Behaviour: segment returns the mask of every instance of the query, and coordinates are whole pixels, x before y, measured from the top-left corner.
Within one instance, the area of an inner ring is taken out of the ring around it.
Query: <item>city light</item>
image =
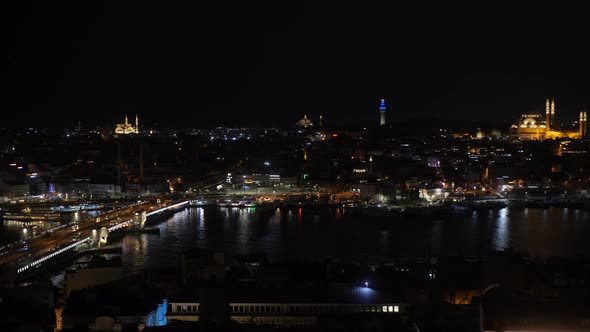
[[[197,8],[201,14],[164,3],[141,7],[123,2],[107,7],[82,2],[76,6],[44,6],[42,11],[9,10],[10,40],[3,49],[7,68],[0,146],[0,299],[6,308],[2,329],[139,331],[143,329],[205,330],[213,325],[240,330],[331,330],[534,331],[564,326],[580,330],[589,328],[590,256],[590,137],[588,133],[590,38],[585,28],[587,9],[555,1],[550,5],[512,6],[511,10],[481,3],[422,5],[417,12],[391,4],[339,6],[318,2],[301,10],[288,4],[230,6]]]

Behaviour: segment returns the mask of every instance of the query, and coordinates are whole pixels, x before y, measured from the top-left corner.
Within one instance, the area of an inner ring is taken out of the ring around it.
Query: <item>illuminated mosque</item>
[[[129,123],[127,115],[126,114],[124,121],[124,123],[116,124],[115,131],[116,134],[138,134],[139,132],[139,120],[138,115],[136,115],[135,120],[135,127],[133,124]]]
[[[574,127],[569,129],[560,128],[555,120],[556,109],[555,104],[555,100],[547,98],[545,105],[545,116],[539,113],[532,113],[522,114],[517,125],[512,125],[511,132],[520,139],[533,140],[538,140],[562,138],[575,138],[579,139],[586,136],[587,128],[587,116],[585,111],[580,112],[579,119],[579,128]]]
[[[308,119],[306,115],[304,115],[304,117],[298,121],[297,122],[296,124],[297,126],[305,128],[313,126],[313,123]]]

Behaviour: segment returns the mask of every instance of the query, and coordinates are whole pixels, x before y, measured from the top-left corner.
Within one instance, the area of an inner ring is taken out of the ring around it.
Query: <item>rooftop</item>
[[[231,303],[327,303],[360,304],[400,303],[400,299],[390,296],[368,287],[318,288],[300,288],[229,288],[225,290],[227,301]],[[170,297],[170,302],[199,302],[199,293],[197,289],[189,290],[185,289]]]

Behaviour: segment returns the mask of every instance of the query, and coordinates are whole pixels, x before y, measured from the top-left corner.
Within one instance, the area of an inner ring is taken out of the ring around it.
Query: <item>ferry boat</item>
[[[79,204],[75,205],[71,205],[63,206],[63,205],[55,207],[51,207],[52,212],[53,211],[60,212],[74,212],[79,211],[98,210],[103,208],[105,207],[101,204]]]
[[[202,198],[199,199],[191,200],[190,199],[189,204],[190,206],[201,207],[203,206],[214,205],[210,200]]]
[[[2,216],[4,220],[30,221],[57,221],[55,222],[61,221],[61,215],[58,213],[25,213],[9,212],[5,212]]]
[[[243,201],[243,207],[254,207],[257,205],[253,202],[249,201],[245,201],[244,203]]]

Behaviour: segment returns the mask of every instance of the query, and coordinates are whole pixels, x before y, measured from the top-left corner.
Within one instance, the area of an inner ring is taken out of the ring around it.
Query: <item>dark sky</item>
[[[475,2],[471,5],[453,5],[446,2],[405,1],[403,5],[387,5],[358,1],[353,5],[292,1],[243,1],[239,2],[211,1],[212,4],[162,2],[42,1],[14,1],[1,10],[3,28],[2,67],[2,113],[14,115],[14,119],[4,119],[1,126],[20,126],[69,125],[79,120],[90,124],[113,123],[126,114],[138,113],[145,122],[191,127],[218,125],[290,125],[305,113],[314,120],[322,112],[327,123],[342,125],[377,123],[378,98],[387,98],[391,121],[430,120],[444,117],[481,121],[509,121],[522,112],[542,110],[545,96],[556,96],[558,116],[573,118],[579,108],[590,107],[590,47],[588,10],[581,7],[569,7],[560,3]]]

